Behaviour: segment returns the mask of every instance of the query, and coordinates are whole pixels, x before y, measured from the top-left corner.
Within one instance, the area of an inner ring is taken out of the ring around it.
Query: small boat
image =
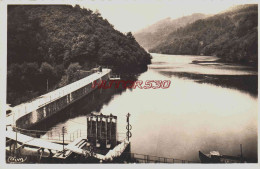
[[[202,163],[242,163],[246,162],[244,158],[241,156],[235,156],[223,155],[219,155],[221,154],[217,151],[211,151],[210,154],[205,154],[200,151],[199,152],[199,157]]]

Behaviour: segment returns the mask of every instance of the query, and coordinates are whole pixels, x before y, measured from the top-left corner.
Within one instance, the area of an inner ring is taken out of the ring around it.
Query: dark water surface
[[[58,133],[64,125],[68,133],[72,133],[80,129],[82,135],[86,135],[86,115],[92,112],[101,112],[104,114],[113,114],[118,116],[118,133],[126,133],[126,113],[131,113],[130,122],[133,127],[132,132],[131,144],[132,152],[136,153],[167,157],[188,160],[199,161],[198,150],[207,153],[214,150],[226,155],[240,155],[240,144],[243,144],[243,156],[257,159],[257,72],[249,67],[229,64],[209,62],[192,64],[192,60],[211,61],[217,59],[216,57],[198,56],[182,56],[172,55],[152,54],[153,58],[152,63],[149,67],[148,71],[139,76],[137,80],[171,80],[171,86],[167,89],[114,89],[97,90],[70,107],[38,125],[37,128],[44,129]]]

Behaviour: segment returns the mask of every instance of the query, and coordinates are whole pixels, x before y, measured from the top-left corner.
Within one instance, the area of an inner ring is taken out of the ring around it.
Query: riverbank
[[[172,75],[176,76],[180,78],[186,78],[191,79],[198,83],[205,83],[212,84],[218,86],[236,89],[246,92],[255,97],[257,97],[258,93],[258,76],[256,75],[217,75],[205,74],[201,74],[182,72],[168,72],[160,71],[160,73],[164,74],[167,76],[172,76]]]
[[[250,63],[234,62],[228,62],[225,60],[221,58],[218,59],[210,61],[197,60],[193,60],[191,64],[198,64],[203,65],[201,64],[205,65],[210,64],[208,65],[219,64],[230,65],[245,66],[248,68],[243,70],[249,70],[258,71],[258,63],[250,62]]]

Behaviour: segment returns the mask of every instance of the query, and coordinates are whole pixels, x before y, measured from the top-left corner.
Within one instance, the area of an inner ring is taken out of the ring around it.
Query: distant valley
[[[222,61],[235,63],[250,64],[257,67],[258,54],[258,5],[251,4],[253,5],[242,5],[236,6],[218,14],[208,17],[203,17],[202,13],[197,19],[197,20],[191,23],[187,21],[185,26],[178,25],[179,27],[174,26],[168,27],[164,24],[168,28],[158,29],[156,27],[160,22],[149,28],[145,29],[140,33],[135,34],[135,38],[141,45],[149,50],[149,52],[166,54],[189,55],[199,55],[216,56],[220,57]],[[153,32],[148,31],[155,27]],[[152,42],[157,38],[158,42]],[[142,34],[143,39],[139,38]],[[153,45],[149,45],[149,43],[153,43]],[[167,20],[163,20],[162,23]]]
[[[187,25],[188,24],[192,23],[197,20],[200,19],[206,18],[207,15],[198,13],[187,16],[185,16],[177,19],[173,19],[169,17],[159,21],[154,24],[147,27],[135,33],[134,34],[135,37],[138,43],[146,49],[148,50],[156,46],[165,41],[165,40],[169,35],[171,33],[181,27],[183,27]]]

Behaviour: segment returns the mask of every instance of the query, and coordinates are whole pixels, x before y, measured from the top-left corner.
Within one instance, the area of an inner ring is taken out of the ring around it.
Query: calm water
[[[240,144],[243,144],[243,156],[257,159],[257,96],[245,90],[239,89],[239,85],[247,81],[247,77],[252,77],[256,78],[257,72],[245,66],[231,65],[216,63],[212,63],[190,64],[194,60],[199,60],[210,61],[218,58],[203,56],[178,56],[172,55],[152,54],[153,58],[152,63],[149,67],[148,71],[142,74],[137,78],[140,80],[171,80],[171,86],[167,89],[137,89],[121,91],[113,89],[108,89],[101,91],[98,89],[89,96],[73,106],[65,112],[59,113],[57,120],[50,121],[48,129],[54,132],[60,131],[64,125],[69,133],[82,129],[82,136],[86,130],[86,115],[91,112],[101,112],[104,114],[113,114],[118,116],[118,132],[125,133],[126,115],[129,111],[131,115],[130,122],[133,127],[132,132],[131,144],[132,152],[136,153],[175,158],[186,160],[194,160],[199,161],[198,154],[199,150],[206,153],[215,150],[227,155],[240,155]],[[237,87],[224,87],[227,85],[216,85],[212,80],[209,84],[207,81],[199,82],[197,77],[195,80],[190,74],[201,75],[203,79],[219,78],[232,76],[237,78],[228,81]],[[241,76],[243,76],[243,80],[235,80]],[[254,85],[252,86],[257,86],[257,79]]]

